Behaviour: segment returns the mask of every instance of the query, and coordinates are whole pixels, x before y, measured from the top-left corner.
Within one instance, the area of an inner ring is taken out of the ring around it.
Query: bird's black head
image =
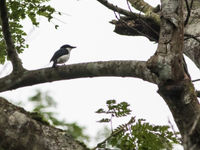
[[[59,48],[70,49],[77,48],[75,46],[71,46],[71,45],[66,44],[62,46]]]

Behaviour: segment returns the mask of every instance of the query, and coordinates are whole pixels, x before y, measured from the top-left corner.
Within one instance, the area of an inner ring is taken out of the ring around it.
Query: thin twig
[[[115,11],[114,12],[115,17],[119,22],[120,18],[120,14],[119,13],[119,18],[117,15]]]
[[[60,15],[60,14],[63,15],[68,16],[72,16],[69,14],[64,12],[58,11],[55,12]]]
[[[193,5],[193,0],[191,0],[190,7],[187,0],[185,0],[187,11],[187,15],[186,19],[184,23],[184,27],[185,26],[187,25],[191,14],[191,10]]]
[[[177,132],[176,132],[172,123],[168,117],[168,122],[176,138],[176,139],[180,139],[180,137],[178,137]],[[180,142],[182,142],[181,140]]]
[[[187,40],[191,38],[192,38],[198,42],[200,43],[200,40],[196,37],[200,37],[199,35],[197,36],[192,35],[188,34],[184,34],[184,36],[188,37],[183,40]]]
[[[186,19],[184,23],[184,26],[186,26],[189,20],[190,16],[190,7],[187,0],[185,0],[187,11],[187,15]]]
[[[67,23],[58,18],[54,17],[52,18],[64,24],[68,24]]]
[[[193,4],[193,0],[191,0],[190,7],[190,11],[191,11]]]
[[[196,79],[194,80],[191,81],[194,82],[200,81],[200,79]]]
[[[132,12],[131,8],[129,4],[129,2],[130,1],[126,0],[129,11]]]

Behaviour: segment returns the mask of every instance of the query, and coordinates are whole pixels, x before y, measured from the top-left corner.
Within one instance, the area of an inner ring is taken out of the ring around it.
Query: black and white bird
[[[53,66],[51,67],[55,68],[57,65],[58,64],[63,64],[69,60],[71,50],[77,47],[73,46],[67,44],[62,46],[61,46],[59,50],[56,51],[50,61],[50,62],[53,61]]]

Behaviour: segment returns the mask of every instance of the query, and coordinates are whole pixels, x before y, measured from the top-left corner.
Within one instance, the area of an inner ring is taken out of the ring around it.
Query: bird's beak
[[[76,46],[72,46],[72,49],[76,48]]]

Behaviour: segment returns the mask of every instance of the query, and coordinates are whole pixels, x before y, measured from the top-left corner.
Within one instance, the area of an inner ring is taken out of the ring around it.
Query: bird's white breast
[[[69,56],[71,55],[68,54],[66,55],[64,55],[62,56],[57,59],[57,63],[60,64],[64,63],[69,60]]]

